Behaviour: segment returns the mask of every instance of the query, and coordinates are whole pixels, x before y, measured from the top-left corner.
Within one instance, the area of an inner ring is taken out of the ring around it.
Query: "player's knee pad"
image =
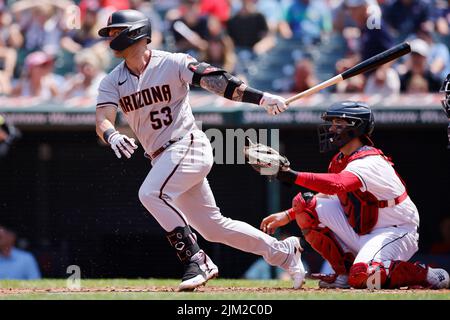
[[[292,206],[294,210],[297,223],[302,230],[307,232],[308,230],[313,228],[317,228],[320,222],[317,213],[315,209],[316,207],[317,201],[315,196],[307,196],[307,194],[303,195],[300,193],[292,200]]]
[[[392,260],[390,261],[363,263],[365,262],[356,263],[351,267],[348,281],[350,286],[361,289],[364,288],[379,289],[384,288],[391,289],[409,286],[427,286],[427,282],[426,279],[428,270],[427,267],[416,263],[407,262],[405,261]]]
[[[174,247],[177,253],[177,255],[181,262],[188,263],[193,255],[197,253],[200,249],[197,243],[197,238],[195,234],[191,230],[189,226],[180,227],[176,227],[176,228],[167,234],[167,238],[172,247]]]

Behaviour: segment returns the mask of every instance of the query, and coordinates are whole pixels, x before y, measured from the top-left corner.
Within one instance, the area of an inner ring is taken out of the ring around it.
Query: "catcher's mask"
[[[99,36],[108,38],[110,37],[109,32],[111,28],[124,28],[120,33],[111,40],[110,44],[110,48],[119,51],[121,51],[127,48],[143,38],[147,38],[147,43],[151,43],[151,27],[150,20],[142,13],[136,10],[121,10],[113,13],[109,18],[106,27],[101,28],[98,32]]]
[[[331,105],[327,111],[323,113],[321,117],[325,122],[325,123],[318,126],[319,144],[320,152],[326,152],[336,150],[340,148],[358,136],[367,145],[373,146],[373,142],[370,140],[370,136],[374,128],[374,119],[373,114],[370,108],[367,104],[362,102],[345,101]],[[345,124],[333,124],[333,119],[340,119],[345,120]]]
[[[445,96],[443,100],[441,100],[442,105],[449,119],[450,117],[450,74],[448,74],[442,85],[440,89],[440,92],[445,93]]]

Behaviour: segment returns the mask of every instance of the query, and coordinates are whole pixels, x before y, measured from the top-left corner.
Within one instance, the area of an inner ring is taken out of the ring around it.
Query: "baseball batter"
[[[286,269],[294,278],[294,287],[298,289],[302,285],[305,272],[300,257],[301,248],[298,238],[293,237],[280,241],[245,223],[222,216],[206,178],[213,164],[213,155],[211,145],[205,134],[197,128],[189,102],[189,85],[195,85],[231,100],[256,104],[265,108],[269,114],[275,115],[287,109],[284,98],[255,90],[225,71],[197,61],[188,55],[147,49],[147,45],[151,42],[150,21],[140,12],[133,10],[120,10],[110,16],[106,27],[99,30],[99,35],[108,39],[115,56],[125,59],[100,83],[96,114],[97,121],[96,132],[113,150],[118,158],[125,157],[130,158],[137,146],[134,140],[118,132],[114,127],[117,109],[121,109],[125,117],[145,151],[146,156],[151,159],[152,168],[139,190],[139,199],[167,233],[167,237],[185,268],[179,290],[192,290],[218,275],[218,268],[199,246],[190,226],[194,228],[207,240],[226,244],[244,251],[263,256],[268,263]]]
[[[340,149],[332,160],[327,174],[320,174],[305,172],[296,172],[288,168],[279,171],[277,178],[283,181],[297,184],[319,193],[314,196],[310,193],[304,195],[300,193],[293,199],[293,207],[287,211],[273,214],[265,218],[261,224],[262,230],[271,234],[278,227],[286,224],[295,219],[302,230],[307,242],[330,263],[335,273],[334,275],[318,275],[320,287],[329,288],[398,288],[406,286],[421,286],[439,289],[449,287],[449,275],[444,269],[436,269],[408,261],[418,249],[418,239],[419,214],[416,207],[408,195],[405,185],[394,169],[391,159],[385,156],[381,150],[374,148],[370,136],[374,127],[374,118],[371,110],[366,103],[346,101],[332,105],[321,117],[327,122],[319,127],[319,141],[322,152]]]

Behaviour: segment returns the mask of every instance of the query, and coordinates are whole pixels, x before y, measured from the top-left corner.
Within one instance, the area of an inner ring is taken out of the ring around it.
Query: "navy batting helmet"
[[[330,106],[327,111],[322,114],[321,118],[327,122],[318,126],[320,152],[325,152],[335,150],[340,148],[356,137],[360,137],[365,144],[372,145],[373,144],[369,137],[373,131],[374,127],[374,119],[373,114],[370,108],[367,104],[362,102],[345,101],[336,103]],[[331,121],[334,119],[341,119],[346,120],[347,124],[345,127],[339,128],[339,125],[336,131],[329,131],[332,125]]]
[[[136,10],[121,10],[113,13],[108,19],[107,26],[99,30],[98,34],[102,37],[109,37],[109,32],[111,28],[124,28],[110,43],[110,47],[115,50],[120,51],[125,49],[143,38],[147,38],[147,43],[151,43],[151,27],[150,20],[142,13]]]

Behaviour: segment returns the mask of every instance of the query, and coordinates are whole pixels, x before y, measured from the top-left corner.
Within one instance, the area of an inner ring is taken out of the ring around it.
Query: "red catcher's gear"
[[[315,196],[308,201],[305,201],[300,192],[293,200],[293,208],[289,211],[294,213],[297,223],[302,230],[305,239],[311,246],[315,250],[325,259],[329,262],[336,274],[348,274],[350,267],[354,260],[354,256],[351,254],[343,252],[342,248],[329,228],[321,228],[318,226],[320,222],[315,208],[317,202]]]
[[[372,289],[394,289],[409,286],[416,286],[429,287],[427,280],[428,267],[415,263],[395,260],[391,260],[386,267],[382,262],[372,262],[368,264],[361,262],[355,264],[351,267],[348,282],[351,287],[359,289],[363,289],[372,286]]]
[[[392,206],[400,203],[407,198],[407,194],[406,189],[403,194],[396,198],[391,200],[383,200],[379,201],[374,195],[367,191],[363,192],[358,189],[350,192],[338,192],[337,195],[348,218],[350,224],[357,234],[362,235],[369,233],[377,223],[378,219],[378,212],[379,208],[383,208],[388,206]],[[377,155],[381,156],[392,165],[394,165],[390,158],[386,157],[382,152],[382,151],[373,147],[364,146],[349,156],[345,156],[341,153],[338,153],[331,161],[328,171],[331,173],[340,173],[350,162],[364,157]],[[403,180],[399,177],[403,184],[404,184]]]
[[[294,220],[297,213],[301,213],[306,211],[311,217],[314,221],[310,221],[312,222],[306,224],[313,226],[311,223],[315,223],[315,227],[318,223],[318,219],[316,211],[315,213],[315,209],[317,202],[316,198],[317,197],[313,196],[309,199],[305,200],[301,192],[294,197],[294,198],[292,202],[292,207],[289,211],[290,219]],[[312,195],[312,193],[308,194]],[[306,193],[305,196],[307,195]]]

